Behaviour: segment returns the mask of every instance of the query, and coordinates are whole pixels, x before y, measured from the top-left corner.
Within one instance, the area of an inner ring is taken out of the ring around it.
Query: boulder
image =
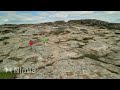
[[[92,54],[98,57],[104,56],[108,54],[109,52],[110,54],[109,45],[105,44],[107,43],[97,41],[96,42],[87,44],[88,45],[83,46],[83,48],[86,52],[86,54]]]

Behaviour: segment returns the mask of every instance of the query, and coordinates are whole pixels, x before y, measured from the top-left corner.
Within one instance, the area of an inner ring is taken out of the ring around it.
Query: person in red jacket
[[[30,46],[32,50],[34,48],[32,47],[33,45],[34,44],[32,40],[29,41],[29,46]]]
[[[30,47],[31,46],[33,45],[33,41],[31,39],[29,42]]]

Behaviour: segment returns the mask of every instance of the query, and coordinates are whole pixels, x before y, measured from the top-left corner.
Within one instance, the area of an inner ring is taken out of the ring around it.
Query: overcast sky
[[[111,22],[120,23],[120,11],[0,11],[0,24],[29,24],[36,23],[47,22],[51,22],[59,20],[66,20],[64,21],[79,19],[97,19],[106,21]]]

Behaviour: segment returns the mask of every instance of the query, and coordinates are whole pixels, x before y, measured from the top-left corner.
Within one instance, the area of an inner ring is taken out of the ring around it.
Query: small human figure
[[[31,48],[32,51],[33,49],[33,41],[31,40],[29,41],[29,45]]]
[[[44,37],[43,36],[42,41],[44,44],[45,47],[46,45],[47,39],[48,38]]]

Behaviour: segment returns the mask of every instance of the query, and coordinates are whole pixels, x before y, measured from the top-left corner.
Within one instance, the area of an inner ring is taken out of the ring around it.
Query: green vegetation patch
[[[16,78],[16,74],[15,73],[7,72],[0,72],[0,79],[15,79]]]

